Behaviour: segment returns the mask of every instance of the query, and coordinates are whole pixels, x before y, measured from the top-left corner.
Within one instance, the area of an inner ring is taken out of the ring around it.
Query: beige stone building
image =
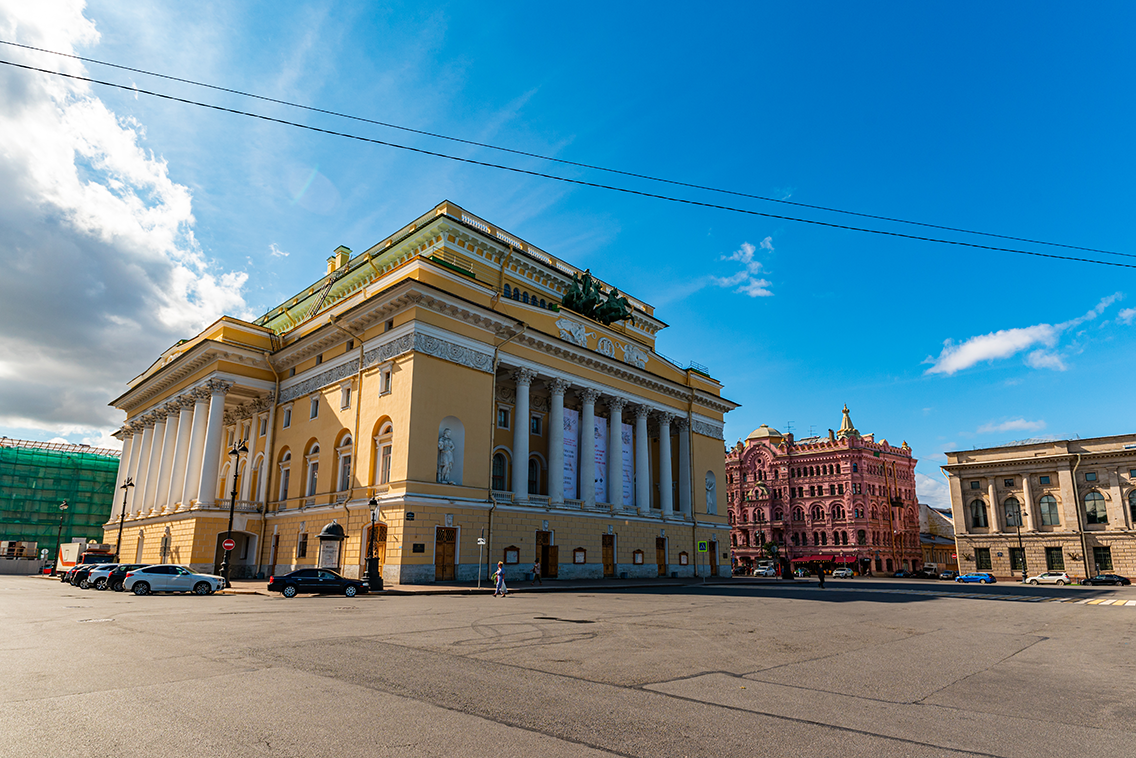
[[[388,583],[470,580],[501,559],[514,579],[540,559],[545,576],[590,577],[712,574],[729,556],[724,500],[723,416],[737,405],[721,397],[721,385],[696,364],[682,368],[654,351],[656,334],[666,326],[646,304],[451,203],[441,204],[360,255],[338,247],[322,277],[252,323],[227,317],[167,350],[112,403],[126,414],[122,463],[116,509],[104,530],[112,543],[121,527],[125,560],[175,562],[214,572],[220,564],[230,506],[235,501],[233,576],[256,576],[319,564],[359,576],[372,543]]]
[[[999,577],[1020,577],[1023,557],[1029,574],[1061,569],[1079,578],[1099,572],[1136,576],[1136,435],[1120,435],[1088,439],[1036,441],[993,448],[947,453],[948,463],[942,468],[949,476],[960,571],[989,571]]]

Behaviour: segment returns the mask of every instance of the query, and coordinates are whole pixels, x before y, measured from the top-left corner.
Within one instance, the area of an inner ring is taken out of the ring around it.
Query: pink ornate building
[[[749,569],[758,559],[785,558],[794,564],[823,563],[829,569],[847,565],[859,573],[889,573],[900,569],[917,570],[922,564],[918,508],[914,471],[916,462],[906,441],[899,448],[856,431],[845,405],[840,430],[827,436],[797,440],[763,424],[726,454],[727,501],[734,566]]]

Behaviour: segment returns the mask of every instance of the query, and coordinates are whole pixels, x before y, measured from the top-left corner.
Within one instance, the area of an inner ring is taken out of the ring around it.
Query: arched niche
[[[465,430],[464,425],[457,417],[447,416],[441,421],[438,431],[438,453],[437,482],[459,485],[463,484]]]

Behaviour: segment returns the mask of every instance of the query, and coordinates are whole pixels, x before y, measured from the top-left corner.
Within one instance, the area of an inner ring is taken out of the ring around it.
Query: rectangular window
[[[351,402],[351,387],[347,386],[341,388],[341,410],[349,409]]]
[[[323,360],[323,355],[322,353],[317,355],[315,361],[315,365],[318,365],[322,364]]]
[[[1097,572],[1113,571],[1113,566],[1111,555],[1111,551],[1110,547],[1098,547],[1093,547],[1093,557]]]
[[[1129,472],[1129,476],[1132,478],[1136,478],[1136,469],[1130,469]]]
[[[1085,481],[1097,481],[1097,474],[1094,472],[1087,472],[1085,475]]]
[[[390,394],[392,387],[392,374],[391,369],[384,369],[381,375],[380,393],[381,395]]]
[[[294,377],[296,373],[296,369],[297,368],[293,367],[289,369],[289,373],[288,376],[290,377]]]
[[[1046,475],[1047,476],[1040,476],[1039,479],[1040,484],[1045,485],[1050,485],[1050,477]]]
[[[305,558],[307,554],[307,547],[308,537],[307,532],[299,535],[296,554],[297,558]]]
[[[1045,547],[1046,559],[1046,568],[1050,571],[1063,571],[1065,567],[1064,562],[1062,548],[1058,547]]]
[[[539,436],[542,435],[542,418],[539,416],[532,416],[530,422],[530,434]]]
[[[393,319],[388,319],[384,325],[384,332],[388,332],[393,329],[394,323]]]
[[[379,484],[386,484],[390,482],[390,477],[392,450],[392,445],[388,445],[382,446],[380,458],[380,469]]]
[[[290,480],[290,468],[282,468],[279,500],[283,501],[287,500]]]
[[[340,463],[339,482],[338,491],[345,491],[350,488],[351,474],[351,456],[346,454],[341,456]]]
[[[509,429],[510,427],[509,420],[510,422],[510,412],[508,408],[498,408],[497,421],[497,427],[503,429]]]
[[[1011,569],[1016,572],[1022,571],[1024,567],[1024,551],[1020,548],[1010,548],[1010,557]]]
[[[852,472],[854,473],[858,472],[858,463],[854,462],[852,465]]]
[[[980,488],[980,482],[978,481],[971,481],[970,484],[970,489],[975,490],[981,489]]]
[[[975,548],[975,557],[977,570],[990,570],[992,567],[989,548]]]
[[[267,430],[268,421],[268,417],[264,416],[260,421],[259,436],[263,437],[266,436]]]
[[[290,407],[283,409],[283,415],[282,428],[286,429],[290,427],[291,421],[292,410]]]
[[[844,493],[844,484],[839,484],[838,487],[838,494],[843,495]]]
[[[345,348],[345,352],[352,350],[354,346],[354,341],[353,339],[349,339],[346,343]]]
[[[318,418],[319,412],[319,397],[312,397],[310,403],[310,419],[314,419]]]
[[[1004,479],[1004,487],[1011,488],[1014,486],[1014,479]]]

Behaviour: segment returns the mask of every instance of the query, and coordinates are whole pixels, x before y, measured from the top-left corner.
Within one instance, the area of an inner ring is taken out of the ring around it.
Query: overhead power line
[[[266,96],[73,54],[60,52],[0,39],[0,44],[77,60],[250,98],[272,103],[430,137],[585,169],[605,172],[623,176],[688,188],[856,217],[1013,241],[1116,256],[1136,258],[1134,254],[956,227],[849,210],[715,187],[580,162],[462,138],[274,98]]]
[[[479,166],[636,196],[760,217],[800,223],[829,228],[970,248],[1110,266],[1136,269],[1136,264],[1131,264],[1069,256],[908,234],[892,231],[860,227],[770,213],[653,193],[551,174],[537,171],[472,159],[368,137],[316,127],[269,116],[188,99],[111,82],[36,67],[0,59],[1,64],[46,74],[113,88],[213,110],[239,115],[319,133]]]

